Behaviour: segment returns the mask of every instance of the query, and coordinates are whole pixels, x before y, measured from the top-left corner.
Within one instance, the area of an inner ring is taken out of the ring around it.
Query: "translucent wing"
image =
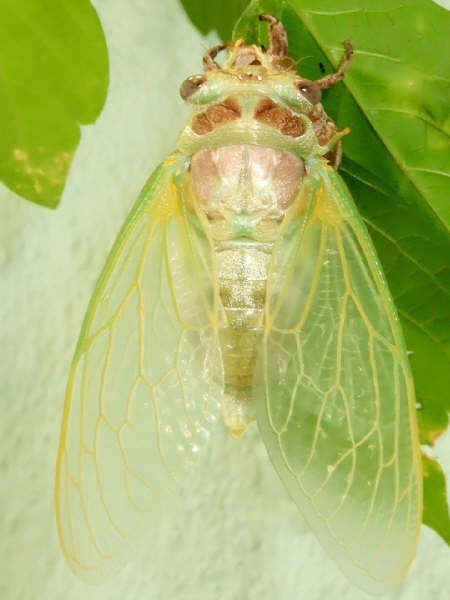
[[[71,569],[83,579],[98,581],[121,566],[127,557],[127,548],[162,495],[192,462],[194,457],[206,442],[219,410],[222,385],[217,330],[219,314],[212,248],[201,219],[195,212],[189,174],[178,171],[177,160],[170,159],[156,171],[142,192],[112,250],[88,308],[75,355],[68,384],[57,469],[56,496],[57,520],[61,543]]]
[[[293,214],[275,248],[267,283],[266,328],[255,384],[258,423],[270,457],[285,486],[323,545],[347,576],[359,586],[372,593],[383,593],[395,587],[403,578],[414,555],[421,521],[421,475],[415,419],[414,391],[401,333],[393,304],[371,243],[344,184],[330,168],[322,166],[315,177],[308,178]]]

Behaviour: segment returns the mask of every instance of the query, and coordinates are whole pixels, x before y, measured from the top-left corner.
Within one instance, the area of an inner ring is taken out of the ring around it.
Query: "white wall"
[[[201,71],[201,55],[212,39],[205,43],[189,24],[175,0],[95,0],[105,32],[111,61],[111,84],[105,108],[96,125],[85,127],[60,207],[55,213],[19,199],[7,190],[0,189],[0,411],[0,600],[178,600],[249,600],[342,598],[355,600],[367,597],[346,582],[307,530],[273,472],[254,428],[238,443],[225,434],[218,438],[209,458],[209,472],[198,475],[178,507],[162,517],[159,529],[148,534],[148,550],[112,582],[96,588],[79,582],[66,567],[57,542],[53,501],[54,467],[66,379],[80,324],[92,287],[118,229],[150,171],[172,150],[186,114],[178,95],[178,84],[188,75]],[[417,558],[404,586],[392,598],[408,600],[430,597],[438,600],[450,597],[449,550],[435,533],[424,527]],[[436,449],[450,467],[449,435]]]

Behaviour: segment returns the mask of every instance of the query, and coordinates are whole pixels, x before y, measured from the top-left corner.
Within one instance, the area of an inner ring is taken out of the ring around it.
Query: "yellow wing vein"
[[[399,497],[399,484],[398,461],[398,440],[399,430],[398,432],[400,411],[399,403],[400,399],[399,394],[400,390],[399,389],[398,374],[397,372],[398,364],[395,362],[394,372],[395,409],[396,425],[394,435],[394,449],[393,458],[395,465],[395,493],[391,515],[386,527],[386,532],[380,545],[380,549],[374,556],[371,564],[375,564],[384,551],[389,537],[389,535],[398,506],[400,502]]]
[[[102,481],[101,480],[101,476],[99,468],[98,460],[96,460],[95,463],[96,478],[100,497],[100,499],[105,511],[105,513],[113,528],[123,540],[126,536],[119,526],[117,525],[110,512],[107,504],[105,499]],[[96,456],[98,453],[97,445],[98,433],[98,429],[100,424],[99,420],[96,425],[96,433],[95,440],[96,438],[95,446]]]
[[[99,558],[109,556],[102,553],[96,541],[88,514],[85,498],[81,484],[82,478],[83,458],[82,445],[84,438],[85,402],[86,402],[86,372],[88,365],[88,358],[86,355],[83,365],[81,377],[80,404],[80,450],[78,460],[78,478],[80,483],[79,488],[79,492],[80,504],[89,537],[93,547],[99,556]],[[108,354],[105,354],[105,359],[102,371],[102,377],[104,377],[107,366],[107,358]],[[99,414],[99,419],[105,418],[102,411],[101,401],[100,399]],[[112,332],[111,330],[108,342],[108,352],[111,348],[111,342]],[[95,439],[94,441],[94,463],[96,467],[96,471],[98,471],[97,461],[95,459]],[[102,488],[99,486],[99,491],[102,497],[102,502],[106,509],[102,493]],[[85,567],[79,560],[75,560],[79,565]]]
[[[377,372],[373,350],[373,343],[371,335],[372,328],[370,323],[361,306],[358,310],[369,331],[369,336],[368,340],[370,361],[372,373],[372,378],[375,395],[376,417],[375,421],[379,423],[380,407],[379,389],[378,385]],[[351,426],[351,416],[347,397],[342,389],[350,437],[352,442],[353,451],[352,456],[353,456],[351,473],[348,477],[347,486],[343,495],[343,499],[338,509],[332,512],[328,519],[331,520],[337,513],[344,503],[349,490],[353,482],[356,461],[355,450],[355,441]],[[374,488],[372,493],[367,515],[361,528],[352,536],[353,540],[363,534],[367,527],[370,516],[372,513],[378,488],[382,465],[383,460],[382,455],[382,443],[380,430],[378,425],[376,429],[379,441],[379,465]],[[348,269],[348,265],[339,231],[336,228],[336,238],[338,246],[344,280],[347,290],[347,295],[354,299],[354,295],[352,291]],[[339,375],[339,381],[342,365],[342,360],[341,356],[343,328],[345,317],[345,307],[344,305],[340,323],[338,338],[338,344],[337,371]]]
[[[270,307],[269,303],[266,303],[265,320],[267,329],[279,330],[272,325],[275,319],[280,310],[287,292],[288,288],[293,276],[293,266],[292,266],[302,249],[303,237],[310,220],[313,207],[313,202],[307,202],[307,207],[303,221],[297,235],[296,249],[294,255],[290,260],[290,264],[284,266],[287,273],[283,287],[283,292],[279,294],[276,304],[272,311],[272,315],[270,315]],[[322,261],[318,258],[317,263],[319,272],[315,271],[315,275],[309,296],[311,296],[313,292],[314,284],[318,279]],[[272,275],[269,268],[268,278],[268,285],[269,287]],[[270,290],[268,287],[268,294],[270,294]],[[302,322],[306,319],[306,314],[305,317]]]
[[[206,314],[208,314],[210,322],[212,317],[210,306],[205,294],[205,291],[202,277],[200,277],[200,271],[198,254],[195,250],[191,232],[187,224],[187,208],[185,202],[182,200],[180,210],[182,217],[182,224],[184,233],[188,246],[188,251],[193,262],[196,280],[197,282],[197,288],[200,292],[203,306]]]

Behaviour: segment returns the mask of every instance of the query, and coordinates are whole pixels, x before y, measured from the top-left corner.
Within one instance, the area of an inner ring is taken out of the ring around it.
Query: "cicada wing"
[[[343,571],[355,584],[372,593],[383,593],[393,588],[403,579],[415,552],[421,520],[421,474],[415,418],[414,390],[401,332],[393,303],[370,240],[347,189],[335,171],[323,166],[316,176],[307,179],[295,214],[291,215],[275,247],[268,276],[266,306],[266,328],[255,380],[255,394],[258,424],[269,455],[282,481],[318,538]]]
[[[127,559],[127,547],[164,493],[168,491],[206,443],[219,413],[222,389],[221,359],[217,336],[219,307],[212,247],[201,216],[196,214],[189,174],[177,172],[176,161],[169,160],[156,171],[142,192],[111,252],[89,305],[74,358],[68,383],[57,468],[56,495],[57,523],[62,546],[71,569],[81,577],[94,582],[119,569]]]

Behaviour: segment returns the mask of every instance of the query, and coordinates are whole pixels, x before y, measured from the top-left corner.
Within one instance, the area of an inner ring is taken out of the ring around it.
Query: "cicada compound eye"
[[[307,79],[303,79],[296,82],[295,85],[298,90],[310,103],[314,105],[320,102],[321,96],[321,90],[319,86],[316,82]]]
[[[180,89],[180,95],[183,100],[188,100],[194,93],[200,89],[202,85],[206,82],[206,77],[203,75],[193,75],[187,79],[181,84]]]

